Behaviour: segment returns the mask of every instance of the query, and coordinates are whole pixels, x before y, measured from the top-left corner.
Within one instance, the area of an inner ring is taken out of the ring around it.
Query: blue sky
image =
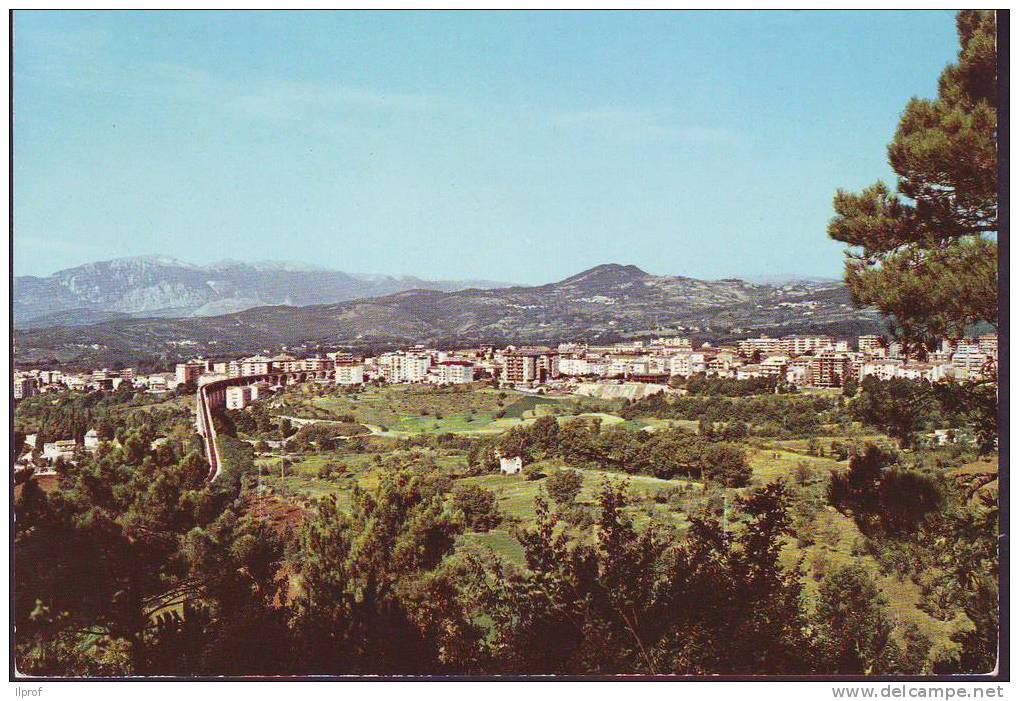
[[[933,96],[941,69],[955,58],[954,18],[950,12],[379,13],[21,12],[15,14],[15,272],[42,275],[88,261],[143,254],[171,255],[191,262],[293,260],[349,271],[541,283],[605,262],[633,263],[653,273],[709,278],[786,273],[839,276],[843,249],[824,235],[835,189],[892,179],[884,153],[905,103],[912,95]]]

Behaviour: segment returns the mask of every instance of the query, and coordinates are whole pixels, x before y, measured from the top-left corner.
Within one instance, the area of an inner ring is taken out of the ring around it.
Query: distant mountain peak
[[[170,256],[155,254],[144,254],[146,255],[129,256],[111,259],[106,261],[100,261],[89,263],[79,267],[93,266],[92,267],[107,265],[114,268],[144,264],[166,267],[180,267],[192,269],[197,267],[195,265]]]
[[[782,286],[754,285],[733,279],[718,281],[650,274],[633,265],[599,265],[557,283],[480,290],[402,289],[387,278],[381,286],[360,282],[353,288],[326,285],[321,273],[301,284],[304,273],[257,275],[245,270],[233,277],[222,275],[213,282],[225,293],[217,294],[204,269],[193,273],[207,294],[200,313],[216,315],[181,319],[125,319],[96,304],[83,313],[71,290],[36,279],[15,281],[21,298],[60,302],[67,314],[44,317],[36,329],[16,331],[19,357],[28,360],[55,357],[93,366],[118,360],[133,364],[143,357],[169,360],[187,355],[246,354],[269,347],[377,347],[425,343],[443,347],[477,343],[552,344],[569,339],[597,343],[673,334],[724,340],[747,334],[827,333],[845,335],[880,330],[879,318],[870,311],[854,309],[845,284]],[[159,280],[140,291],[128,285],[124,302],[134,302],[144,290],[165,307],[190,289],[184,280],[171,285]],[[70,323],[81,317],[94,323],[68,332],[66,328],[38,328],[44,324]],[[385,293],[341,297],[340,292],[360,293],[364,288]],[[321,301],[328,286],[334,301]],[[122,309],[135,317],[134,308]],[[251,303],[257,307],[237,311]]]
[[[267,260],[253,263],[251,265],[254,269],[264,271],[303,272],[338,272],[322,266],[295,261],[281,261]]]
[[[596,266],[562,280],[559,284],[577,284],[581,283],[616,284],[642,281],[654,277],[635,265],[625,265],[613,263],[609,263]]]
[[[381,296],[410,289],[454,290],[500,287],[505,284],[482,281],[427,280],[403,276],[357,276],[315,265],[286,261],[246,262],[228,259],[200,266],[163,255],[143,255],[88,263],[59,271],[47,277],[19,276],[14,279],[14,313],[16,325],[23,327],[38,319],[34,325],[84,323],[94,320],[121,316],[178,317],[217,315],[267,305],[303,306],[334,303],[355,299]]]

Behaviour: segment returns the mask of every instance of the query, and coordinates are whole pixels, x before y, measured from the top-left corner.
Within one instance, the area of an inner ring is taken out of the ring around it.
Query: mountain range
[[[873,311],[854,308],[845,285],[837,281],[791,281],[780,284],[759,284],[737,279],[707,281],[685,277],[652,275],[633,265],[605,264],[548,285],[453,290],[416,289],[328,304],[267,306],[214,316],[178,318],[117,319],[75,327],[65,326],[15,331],[17,361],[57,361],[83,365],[119,362],[154,366],[193,356],[210,357],[278,350],[309,351],[343,347],[374,348],[422,343],[446,346],[486,342],[500,344],[554,343],[569,340],[604,342],[666,334],[684,334],[699,339],[723,340],[761,333],[773,335],[812,332],[852,335],[879,331],[880,319]]]
[[[473,287],[483,288],[503,286],[507,284],[488,281],[430,281],[417,278],[382,275],[359,275],[295,263],[282,262],[246,263],[227,261],[201,266],[163,256],[142,256],[90,263],[57,272],[47,277],[15,276],[13,307],[15,327],[22,328],[89,324],[107,320],[146,317],[196,317],[220,315],[266,305],[306,306],[384,295],[411,289],[452,291]]]

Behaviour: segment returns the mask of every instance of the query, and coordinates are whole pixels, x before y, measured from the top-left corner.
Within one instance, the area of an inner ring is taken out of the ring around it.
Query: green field
[[[499,390],[475,385],[460,387],[437,387],[418,385],[369,386],[355,393],[329,387],[301,385],[289,389],[272,402],[273,413],[310,419],[335,420],[339,417],[351,416],[358,422],[395,435],[414,435],[424,433],[498,433],[513,427],[531,422],[543,415],[573,415],[612,408],[612,402],[580,397],[540,396],[509,390]],[[622,421],[618,417],[608,416],[609,420]]]
[[[749,489],[729,489],[695,480],[669,480],[615,471],[568,466],[559,458],[545,458],[529,465],[523,475],[479,474],[468,466],[466,442],[483,441],[490,446],[492,437],[545,416],[600,422],[601,426],[649,434],[677,429],[696,432],[700,422],[642,416],[626,419],[619,416],[622,402],[573,396],[537,395],[483,386],[437,387],[422,385],[367,386],[356,392],[310,383],[288,388],[263,406],[272,414],[328,422],[353,421],[368,427],[372,434],[355,440],[330,442],[327,450],[295,442],[255,456],[255,494],[268,496],[263,503],[282,504],[298,515],[290,522],[293,527],[318,498],[334,497],[342,507],[348,507],[355,487],[373,490],[387,471],[400,468],[483,487],[493,492],[502,521],[490,530],[463,532],[456,545],[459,552],[493,553],[518,566],[525,565],[523,549],[513,533],[534,526],[537,499],[544,496],[548,476],[569,467],[583,476],[582,490],[562,526],[575,542],[593,542],[597,536],[598,494],[605,481],[627,483],[628,502],[625,509],[640,529],[653,521],[681,534],[697,513],[738,516],[738,501]],[[923,611],[921,587],[912,580],[883,571],[877,559],[888,555],[872,546],[852,518],[828,506],[825,494],[829,473],[848,469],[849,461],[836,459],[838,445],[859,445],[869,441],[892,448],[894,441],[850,421],[843,431],[823,426],[824,435],[786,439],[751,437],[741,442],[752,472],[750,488],[782,480],[792,494],[793,535],[788,536],[780,556],[786,569],[798,572],[809,607],[825,574],[853,562],[864,567],[887,598],[891,614],[900,623],[912,623],[934,642],[933,658],[957,647],[950,638],[971,622],[961,612],[943,621]],[[998,493],[996,461],[963,457],[946,450],[942,456],[907,455],[912,460],[926,460],[948,480],[964,487],[973,505]],[[130,414],[144,414],[176,431],[190,430],[194,399],[189,396],[143,397],[111,407],[111,413],[121,422]],[[220,437],[224,467],[249,459],[254,439],[241,433],[240,439]],[[458,440],[430,439],[428,434],[459,433]],[[36,398],[39,415],[50,405]],[[31,422],[20,416],[22,428]]]
[[[355,484],[367,489],[377,486],[382,463],[410,456],[462,482],[480,485],[494,492],[503,521],[487,532],[468,531],[459,538],[458,550],[494,553],[517,565],[524,565],[523,550],[513,533],[536,519],[536,499],[544,495],[545,476],[567,467],[556,460],[539,461],[527,468],[540,476],[489,474],[468,477],[464,450],[429,448],[398,449],[399,439],[444,432],[483,437],[533,422],[540,416],[598,419],[604,427],[614,426],[634,431],[698,430],[698,421],[640,417],[625,420],[616,414],[621,404],[603,400],[566,396],[542,396],[478,386],[451,388],[404,385],[366,388],[354,394],[332,387],[295,386],[272,403],[273,413],[320,420],[351,418],[372,428],[374,453],[354,454],[341,450],[296,456],[287,476],[279,474],[280,457],[263,456],[258,459],[262,488],[284,497],[305,502],[332,494],[345,505]],[[860,444],[866,441],[892,446],[889,437],[866,431],[856,424],[841,434],[832,426],[831,435],[783,440],[751,437],[744,445],[752,472],[751,487],[782,479],[796,495],[797,537],[789,537],[781,554],[785,567],[801,571],[805,597],[812,602],[819,582],[827,572],[854,561],[869,570],[888,601],[893,616],[902,623],[913,623],[934,642],[934,654],[955,647],[950,637],[969,621],[961,614],[950,620],[939,620],[920,609],[921,590],[914,582],[886,574],[865,548],[866,539],[852,519],[825,504],[824,490],[830,471],[848,469],[848,460],[838,460],[833,453],[833,443]],[[701,482],[665,479],[592,469],[577,469],[583,476],[583,487],[576,504],[592,518],[597,516],[597,495],[605,480],[627,482],[630,502],[626,509],[640,528],[653,519],[668,527],[685,528],[690,514],[709,505],[719,513],[732,508],[744,490],[706,489]],[[983,495],[998,489],[991,460],[958,466],[950,476],[967,482]],[[575,540],[592,542],[598,532],[594,526],[565,526]],[[344,464],[344,474],[323,479],[319,470],[326,464]]]

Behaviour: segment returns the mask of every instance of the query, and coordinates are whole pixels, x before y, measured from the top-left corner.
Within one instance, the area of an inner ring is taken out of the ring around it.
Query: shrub
[[[748,485],[752,475],[752,471],[743,450],[735,446],[723,444],[711,445],[704,453],[704,459],[703,473],[705,480],[719,483],[727,487],[742,487]]]
[[[561,469],[550,475],[545,485],[546,490],[553,501],[560,506],[566,507],[573,505],[583,486],[583,476],[575,470]]]
[[[451,496],[453,507],[463,513],[466,523],[471,529],[484,532],[498,525],[502,521],[502,516],[498,509],[496,496],[492,491],[479,485],[464,483],[459,483],[453,488]]]

